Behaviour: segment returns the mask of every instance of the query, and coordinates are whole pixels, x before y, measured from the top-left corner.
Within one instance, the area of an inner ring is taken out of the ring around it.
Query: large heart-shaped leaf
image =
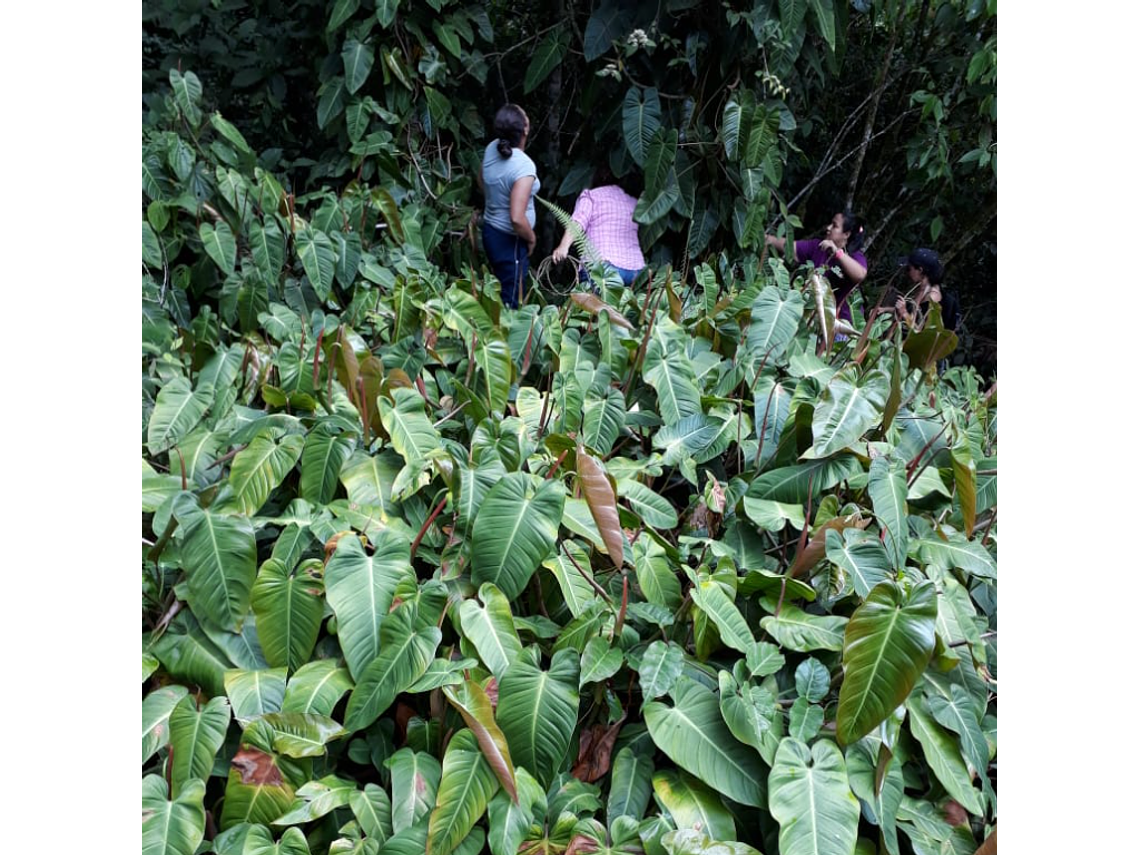
[[[212,386],[201,386],[196,390],[192,390],[189,381],[183,377],[176,377],[165,384],[158,393],[148,426],[148,449],[152,455],[157,456],[187,436],[200,421],[213,400],[214,390]]]
[[[362,672],[349,700],[345,718],[345,727],[350,731],[360,730],[368,726],[388,708],[400,692],[404,691],[426,671],[442,638],[441,630],[436,625],[416,629],[414,610],[409,604],[398,608],[386,617],[380,631],[380,652]]]
[[[485,605],[481,607],[473,600],[465,600],[460,608],[460,621],[464,634],[475,647],[484,663],[497,679],[501,679],[506,670],[522,651],[522,645],[515,628],[509,601],[495,585],[487,583],[480,587],[479,596]]]
[[[678,829],[693,828],[704,831],[716,840],[735,840],[736,828],[732,815],[715,792],[695,778],[677,770],[660,770],[652,776],[652,785],[657,798],[670,814]]]
[[[760,475],[749,486],[746,494],[754,498],[789,503],[803,503],[818,496],[824,491],[862,471],[862,467],[856,455],[843,453],[831,458],[817,460],[771,470]]]
[[[153,754],[170,742],[169,718],[174,708],[189,693],[185,687],[173,685],[160,687],[147,695],[142,704],[142,762],[144,766]]]
[[[491,702],[485,690],[475,681],[467,679],[458,687],[445,687],[443,691],[446,698],[454,706],[477,739],[481,751],[503,787],[503,791],[516,803],[518,798],[514,769],[506,739],[496,720]]]
[[[295,237],[297,254],[301,261],[306,275],[314,291],[322,301],[328,299],[331,292],[335,274],[336,254],[332,242],[325,232],[310,227],[299,230]],[[343,93],[343,81],[338,80],[338,91]]]
[[[411,577],[410,544],[390,530],[384,530],[376,537],[375,550],[371,556],[366,554],[358,537],[346,535],[338,541],[336,551],[325,567],[325,580],[328,600],[337,618],[338,639],[350,672],[358,680],[364,669],[380,653],[380,630],[390,608],[396,588],[403,579]]]
[[[326,504],[333,499],[338,485],[341,470],[351,455],[355,445],[353,437],[318,428],[311,431],[305,439],[301,459],[301,496],[314,504]]]
[[[219,826],[224,830],[243,822],[268,824],[288,810],[293,798],[296,786],[303,782],[295,780],[298,771],[288,758],[279,757],[273,748],[274,730],[256,719],[244,731],[240,745],[231,762]]]
[[[639,683],[643,698],[647,702],[670,691],[683,670],[684,651],[677,643],[657,640],[650,643],[643,656],[638,669],[640,678]]]
[[[256,435],[246,448],[237,454],[232,463],[229,479],[238,507],[246,514],[251,516],[259,510],[274,489],[279,486],[300,458],[305,442],[304,437],[294,434],[288,434],[277,440],[267,431]]]
[[[188,576],[188,602],[196,615],[226,629],[237,629],[249,611],[251,591],[256,573],[256,548],[253,527],[248,517],[220,514],[188,505],[179,514],[179,521],[183,527],[181,557]]]
[[[622,479],[617,482],[617,495],[626,502],[629,506],[646,524],[659,529],[674,529],[678,523],[677,513],[669,501],[645,485],[636,480]]]
[[[833,376],[824,390],[815,409],[812,422],[813,446],[804,454],[804,458],[824,458],[855,443],[881,419],[889,390],[889,377],[876,369],[860,381],[847,371],[842,371]]]
[[[352,39],[346,39],[341,54],[344,66],[346,86],[347,90],[350,94],[357,92],[367,79],[375,60],[375,52],[371,46]]]
[[[850,789],[844,757],[833,743],[826,740],[816,741],[811,748],[797,740],[790,737],[781,740],[768,779],[770,794],[767,808],[780,824],[779,847],[781,855],[820,855],[824,853],[854,853],[857,837],[860,812],[858,801]]]
[[[226,694],[230,701],[234,717],[242,723],[265,714],[281,710],[286,684],[286,668],[279,668],[255,670],[233,669],[227,671],[225,675]]]
[[[642,370],[643,377],[657,392],[660,413],[666,425],[671,425],[688,416],[701,413],[700,396],[692,363],[687,355],[685,344],[689,336],[683,329],[667,318],[660,318],[654,328],[647,345]]]
[[[488,804],[499,787],[499,782],[479,748],[475,736],[465,728],[455,734],[448,746],[442,765],[442,773],[435,805],[430,816],[426,846],[427,855],[449,855],[468,835],[486,810]]]
[[[199,236],[208,255],[217,265],[225,276],[233,273],[235,268],[237,252],[237,246],[232,229],[224,222],[219,222],[215,225],[204,222],[199,225]]]
[[[428,752],[415,752],[404,746],[384,762],[391,774],[392,810],[392,826],[395,834],[415,825],[421,818],[429,813],[436,802],[436,797],[441,775],[441,763]]]
[[[472,525],[471,550],[472,583],[480,585],[488,581],[496,585],[511,601],[522,592],[535,570],[554,548],[565,499],[564,487],[558,480],[546,480],[521,472],[511,472],[487,493]]]
[[[654,743],[679,766],[723,794],[743,804],[757,806],[765,805],[764,768],[755,752],[738,742],[725,725],[714,692],[685,677],[680,677],[671,689],[674,706],[655,701],[644,707],[645,720]]]
[[[524,93],[529,93],[545,80],[549,75],[561,62],[569,45],[570,33],[567,28],[558,28],[553,32],[549,33],[537,47],[527,68],[524,80]]]
[[[440,447],[440,437],[425,414],[424,400],[416,390],[405,388],[393,388],[391,392],[394,404],[381,395],[377,402],[382,423],[391,437],[392,445],[410,467],[422,463],[432,451]]]
[[[803,298],[798,291],[783,292],[775,286],[768,286],[761,291],[752,305],[752,319],[747,336],[747,348],[754,358],[759,359],[769,356],[769,360],[781,354],[794,337],[802,319],[804,308]]]
[[[324,610],[322,573],[323,565],[318,561],[306,561],[293,573],[289,573],[278,559],[269,558],[261,567],[251,593],[252,608],[257,621],[258,636],[265,656],[270,665],[294,671],[307,662],[317,641]]]
[[[759,750],[763,744],[764,734],[771,729],[774,716],[779,715],[775,700],[769,691],[747,681],[741,685],[728,671],[721,670],[718,675],[721,712],[729,729],[738,740]]]
[[[618,751],[612,765],[609,791],[606,808],[608,822],[611,828],[618,817],[625,816],[641,821],[647,807],[653,790],[652,781],[654,766],[651,756],[637,753],[627,746]]]
[[[209,777],[215,757],[224,742],[226,731],[230,721],[230,702],[224,697],[212,697],[200,711],[195,698],[187,695],[177,704],[170,714],[170,724],[172,757],[170,774],[172,794],[176,797],[185,785],[194,779],[204,780]]]
[[[827,558],[848,573],[857,594],[865,599],[876,585],[893,577],[894,566],[883,544],[877,539],[855,528],[847,528],[843,530],[828,529],[825,534]]]
[[[563,768],[578,716],[579,657],[573,650],[561,649],[553,655],[549,671],[544,671],[521,656],[511,666],[499,683],[499,724],[506,738],[515,761],[528,769],[543,786],[549,786],[555,774]]]
[[[202,780],[197,779],[185,782],[181,794],[169,801],[166,781],[160,775],[149,775],[142,780],[142,855],[193,855],[205,834],[205,810],[203,804],[205,785]]]
[[[631,86],[627,91],[623,102],[622,115],[623,136],[627,147],[635,163],[640,167],[645,166],[651,142],[661,125],[662,110],[657,90],[651,87],[644,90],[636,86]]]
[[[820,649],[838,651],[842,649],[844,641],[843,634],[848,618],[832,615],[824,616],[811,614],[785,602],[782,606],[778,615],[761,618],[761,627],[776,639],[779,644],[797,651],[804,652]]]
[[[330,716],[342,696],[351,689],[353,684],[348,671],[339,665],[337,661],[328,659],[317,659],[301,666],[287,683],[281,709],[286,712],[292,712]]]
[[[868,490],[881,530],[885,532],[884,543],[896,569],[905,564],[909,539],[906,478],[899,467],[892,467],[886,458],[878,457],[872,461],[869,474]]]
[[[845,630],[843,653],[844,678],[840,691],[837,715],[837,737],[842,745],[850,744],[868,733],[906,699],[933,652],[937,611],[936,594],[932,583],[924,581],[908,591],[890,581],[878,585],[852,615]]]

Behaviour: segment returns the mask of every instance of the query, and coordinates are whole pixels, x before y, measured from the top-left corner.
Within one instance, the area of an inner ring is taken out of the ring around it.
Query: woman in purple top
[[[865,255],[861,251],[865,236],[862,222],[849,212],[836,213],[827,228],[823,239],[797,240],[794,245],[794,260],[799,263],[810,262],[817,268],[824,269],[835,296],[838,317],[851,323],[852,315],[846,298],[866,278],[868,265]],[[765,243],[785,255],[785,238],[765,235]]]
[[[578,198],[572,218],[583,230],[590,244],[600,257],[596,261],[605,262],[617,272],[626,286],[630,286],[646,264],[638,239],[638,224],[631,218],[637,201],[633,193],[632,174],[618,180],[607,167],[601,166],[595,171],[591,189],[584,190]],[[573,232],[568,228],[552,254],[552,261],[559,263],[566,259],[573,239]]]

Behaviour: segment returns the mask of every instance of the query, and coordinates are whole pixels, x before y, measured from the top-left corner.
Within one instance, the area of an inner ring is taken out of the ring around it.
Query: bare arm
[[[838,249],[831,240],[822,240],[819,247],[829,252],[829,263],[839,266],[846,278],[857,286],[865,279],[868,270],[856,261],[844,250]]]
[[[515,233],[526,241],[528,248],[528,254],[533,252],[536,242],[536,236],[526,217],[526,211],[534,181],[534,176],[525,176],[516,180],[511,189],[510,202],[510,217]]]
[[[561,242],[554,250],[552,254],[552,258],[555,263],[559,263],[566,258],[573,239],[573,235],[571,229],[567,228],[564,232]]]
[[[765,235],[765,244],[772,247],[783,256],[785,254],[786,240],[787,238],[770,235]]]

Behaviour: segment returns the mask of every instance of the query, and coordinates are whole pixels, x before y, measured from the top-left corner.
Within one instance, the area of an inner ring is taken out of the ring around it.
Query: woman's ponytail
[[[513,149],[519,146],[526,132],[527,124],[527,118],[524,111],[515,104],[507,103],[497,111],[494,121],[494,132],[497,138],[497,150],[501,157],[505,159],[511,157]]]

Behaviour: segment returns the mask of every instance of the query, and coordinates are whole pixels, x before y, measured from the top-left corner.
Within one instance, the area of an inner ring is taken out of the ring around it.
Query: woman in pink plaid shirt
[[[638,241],[638,225],[632,218],[637,199],[628,192],[632,173],[619,182],[605,165],[595,170],[592,188],[583,191],[578,198],[572,217],[582,228],[587,238],[600,257],[595,260],[605,262],[617,272],[626,286],[630,286],[645,266],[645,260]],[[559,245],[552,253],[552,260],[557,263],[565,260],[573,240],[573,232],[567,228]]]

